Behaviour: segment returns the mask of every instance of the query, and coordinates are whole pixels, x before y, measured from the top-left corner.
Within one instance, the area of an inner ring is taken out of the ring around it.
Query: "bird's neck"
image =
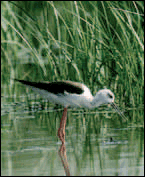
[[[99,107],[102,103],[102,100],[99,99],[97,94],[92,98],[94,99],[90,102],[91,108]]]

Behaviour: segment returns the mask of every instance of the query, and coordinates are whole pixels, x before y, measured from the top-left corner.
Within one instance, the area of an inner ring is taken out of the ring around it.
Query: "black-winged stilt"
[[[123,114],[118,108],[114,102],[115,97],[111,90],[107,89],[103,89],[98,91],[95,96],[92,96],[92,95],[89,88],[85,85],[81,83],[70,81],[66,81],[46,82],[33,82],[22,80],[14,79],[17,81],[32,88],[32,90],[36,91],[41,94],[44,98],[54,103],[59,104],[64,106],[64,110],[63,115],[61,119],[60,126],[58,130],[58,135],[63,145],[65,141],[65,128],[67,116],[67,109],[69,106],[76,107],[82,107],[92,109],[99,106],[103,104],[111,104],[112,107],[118,112],[120,116],[126,119],[126,118]]]

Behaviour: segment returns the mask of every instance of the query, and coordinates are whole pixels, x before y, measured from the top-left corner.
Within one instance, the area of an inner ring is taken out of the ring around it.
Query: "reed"
[[[143,57],[144,53],[143,35],[144,37],[143,26],[143,1],[95,1],[97,2],[89,1],[67,1],[69,2],[62,1],[58,2],[50,1],[23,1],[17,2],[7,1],[3,1],[2,4],[1,47],[2,51],[1,54],[2,60],[1,65],[2,77],[2,83],[11,84],[11,86],[7,91],[8,94],[13,94],[16,88],[11,78],[15,78],[26,79],[34,81],[43,80],[47,80],[51,81],[58,80],[70,80],[82,82],[89,86],[94,93],[104,86],[111,89],[117,96],[120,103],[130,107],[138,106],[144,102],[143,94],[144,96],[144,62]],[[1,90],[5,93],[5,88]]]

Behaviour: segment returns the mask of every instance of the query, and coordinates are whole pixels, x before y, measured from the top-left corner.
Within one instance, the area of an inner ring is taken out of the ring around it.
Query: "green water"
[[[35,101],[35,107],[33,107],[31,111],[28,111],[27,104],[22,101],[15,103],[10,100],[5,103],[2,97],[2,105],[1,116],[2,120],[1,127],[1,172],[2,176],[37,176],[63,175],[94,176],[101,176],[109,175],[116,176],[118,175],[123,176],[137,176],[144,175],[144,132],[143,119],[144,113],[143,109],[139,110],[134,109],[126,111],[125,114],[128,119],[128,122],[124,122],[112,109],[107,107],[102,110],[97,109],[92,111],[73,109],[69,109],[66,130],[66,142],[65,146],[66,150],[64,154],[60,154],[59,150],[61,147],[61,143],[57,136],[57,132],[62,114],[62,108],[56,109],[51,107],[47,110],[39,110],[40,104],[39,102]]]

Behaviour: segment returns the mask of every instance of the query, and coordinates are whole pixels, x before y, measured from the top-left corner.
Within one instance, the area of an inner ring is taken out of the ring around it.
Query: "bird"
[[[64,81],[43,82],[33,82],[24,80],[14,79],[14,80],[19,82],[31,88],[36,92],[38,92],[43,98],[47,99],[51,102],[64,106],[64,109],[60,124],[58,131],[58,136],[62,143],[63,145],[65,142],[65,131],[67,116],[67,111],[68,107],[73,107],[84,108],[93,109],[100,106],[101,105],[106,104],[110,104],[115,110],[122,118],[127,119],[117,106],[114,101],[115,99],[114,93],[110,90],[105,88],[98,91],[95,96],[92,95],[90,90],[85,84],[68,80]]]

